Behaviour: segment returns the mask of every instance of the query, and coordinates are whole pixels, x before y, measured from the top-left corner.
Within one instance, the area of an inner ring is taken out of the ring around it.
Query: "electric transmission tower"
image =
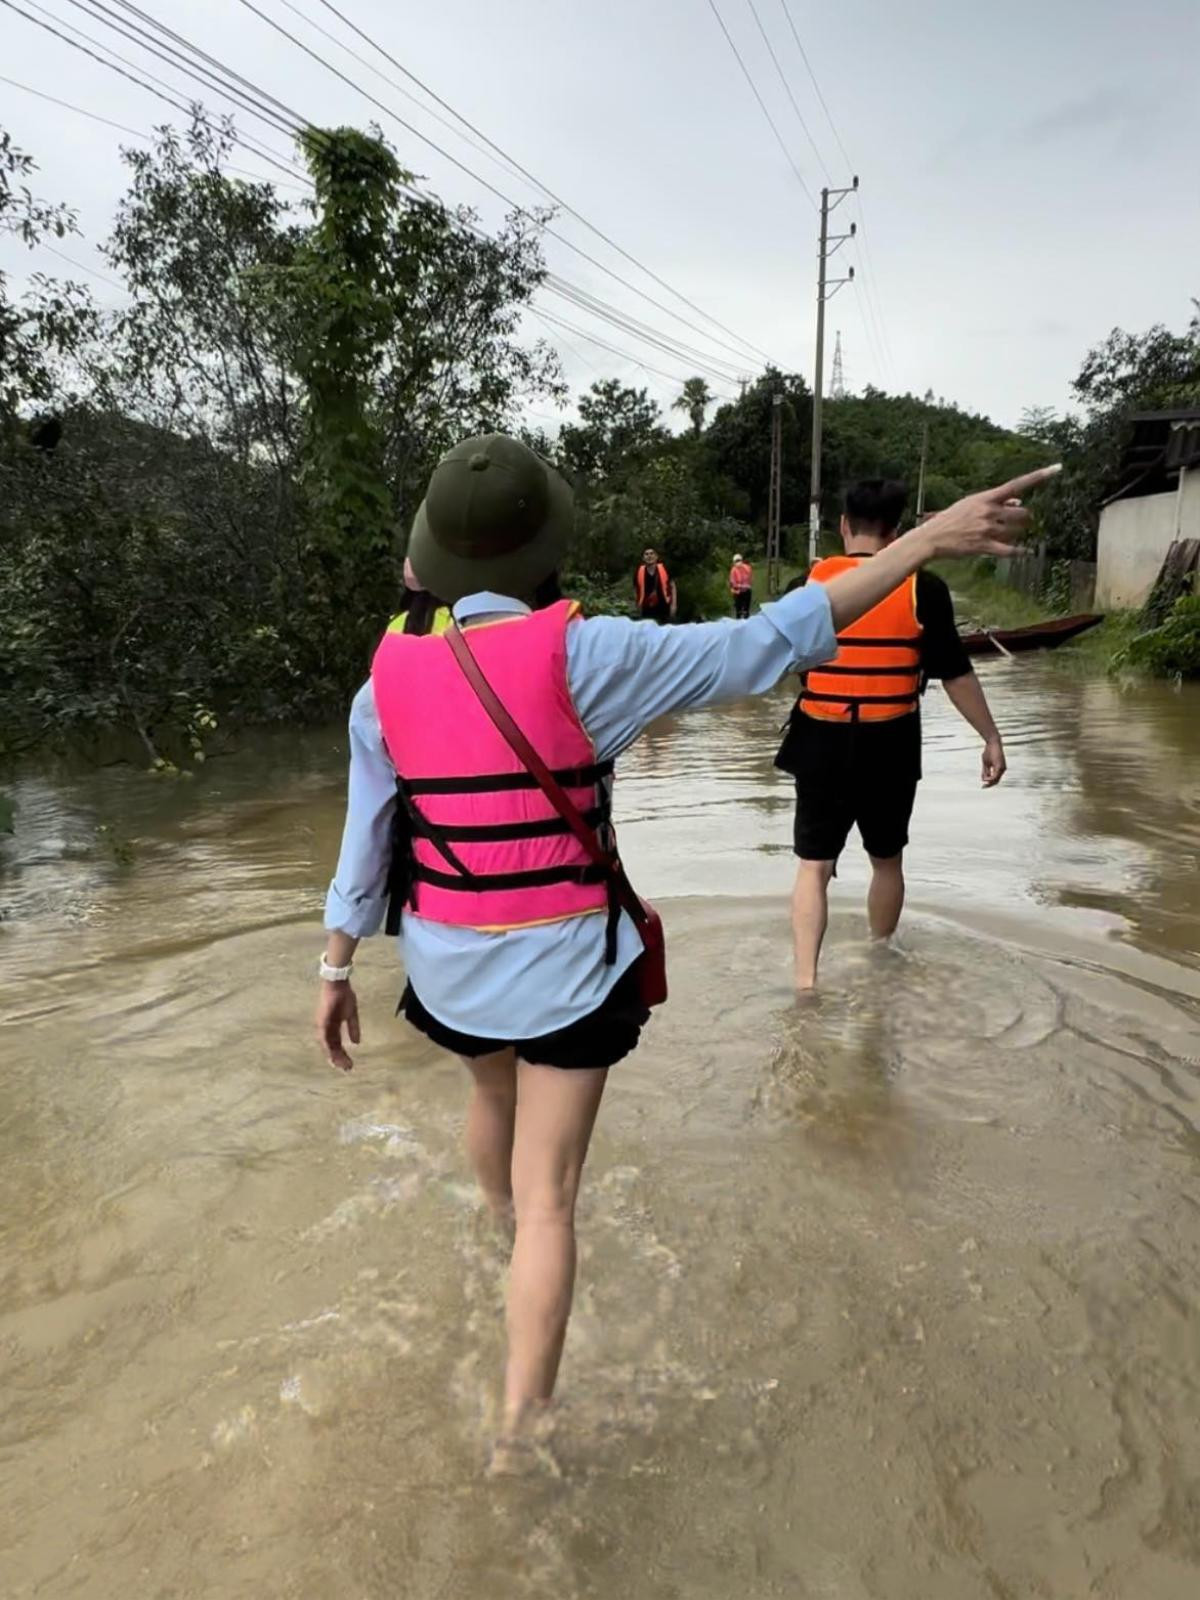
[[[833,359],[830,398],[834,400],[843,400],[846,394],[844,376],[842,349],[840,329],[836,335],[835,351]]]

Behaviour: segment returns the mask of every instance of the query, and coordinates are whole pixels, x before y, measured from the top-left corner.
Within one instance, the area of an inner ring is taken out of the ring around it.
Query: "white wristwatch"
[[[322,980],[330,982],[341,982],[349,979],[353,970],[353,963],[348,964],[342,967],[337,967],[330,965],[323,954],[320,960],[318,970],[319,976]]]

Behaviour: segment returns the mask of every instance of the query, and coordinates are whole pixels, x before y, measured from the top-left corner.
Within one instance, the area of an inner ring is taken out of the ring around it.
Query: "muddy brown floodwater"
[[[339,836],[344,746],[340,735],[253,739],[186,785],[121,772],[26,777],[2,882],[3,1024],[0,1034],[0,1590],[6,1598],[349,1600],[822,1597],[838,1600],[993,1600],[1024,1597],[1196,1600],[1200,1570],[1200,696],[1075,680],[1050,662],[1017,661],[986,669],[1012,763],[1001,791],[979,792],[975,742],[936,691],[927,699],[927,773],[911,853],[912,907],[894,951],[864,947],[861,858],[851,855],[838,885],[823,995],[798,1009],[788,991],[789,790],[769,764],[787,693],[658,727],[625,760],[618,789],[627,858],[667,912],[674,997],[635,1059],[613,1073],[582,1203],[583,1266],[550,1471],[497,1483],[482,1476],[500,1358],[503,1262],[477,1215],[459,1143],[462,1072],[391,1018],[399,968],[382,940],[361,961],[367,1037],[349,1080],[321,1067],[308,1036],[319,907]],[[113,832],[135,843],[133,866],[112,859]]]

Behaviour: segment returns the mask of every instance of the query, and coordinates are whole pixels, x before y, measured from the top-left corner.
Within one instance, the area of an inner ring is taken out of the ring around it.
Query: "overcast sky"
[[[844,0],[833,6],[786,0],[839,134],[861,180],[862,211],[848,203],[837,217],[865,223],[866,248],[846,252],[860,278],[829,306],[829,354],[841,328],[847,385],[934,392],[1011,424],[1027,404],[1063,406],[1085,350],[1114,327],[1184,326],[1200,284],[1200,188],[1196,160],[1200,4],[1195,0],[1013,0],[991,8],[956,0]],[[817,215],[775,139],[706,0],[337,0],[340,10],[584,216],[688,298],[785,367],[812,374]],[[498,223],[505,205],[233,0],[140,0],[141,5],[316,123],[380,121],[405,162],[447,198],[477,204],[486,226]],[[34,192],[76,205],[86,239],[63,247],[92,266],[123,185],[118,134],[0,82],[0,122],[40,164]],[[0,73],[139,130],[172,116],[159,101],[6,9],[0,9]],[[394,78],[400,76],[316,0],[254,2],[515,200],[532,205],[537,192],[449,133],[307,26],[295,12],[317,19]],[[715,1],[811,193],[828,181],[771,62],[748,0]],[[850,175],[788,26],[783,0],[753,0],[799,108],[836,183]],[[733,359],[550,239],[545,252],[555,272],[675,337]],[[677,384],[571,336],[560,348],[573,389],[601,374],[645,384],[667,405]],[[544,305],[667,373],[685,375],[691,368],[548,298]],[[566,216],[560,232],[662,301],[700,319]],[[67,0],[38,0],[44,11],[140,57]],[[15,276],[31,266],[68,274],[54,257],[28,257],[8,243],[0,260]],[[241,125],[279,149],[286,141],[243,118]],[[182,73],[147,61],[162,77],[183,85]],[[112,302],[116,291],[96,281],[97,298]]]

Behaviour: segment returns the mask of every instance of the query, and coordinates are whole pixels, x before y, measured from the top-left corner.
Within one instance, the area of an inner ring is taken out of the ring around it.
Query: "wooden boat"
[[[1105,619],[1100,614],[1078,614],[1069,617],[1052,619],[1024,627],[975,631],[962,635],[963,646],[969,655],[1014,654],[1040,649],[1054,648],[1096,626]]]

